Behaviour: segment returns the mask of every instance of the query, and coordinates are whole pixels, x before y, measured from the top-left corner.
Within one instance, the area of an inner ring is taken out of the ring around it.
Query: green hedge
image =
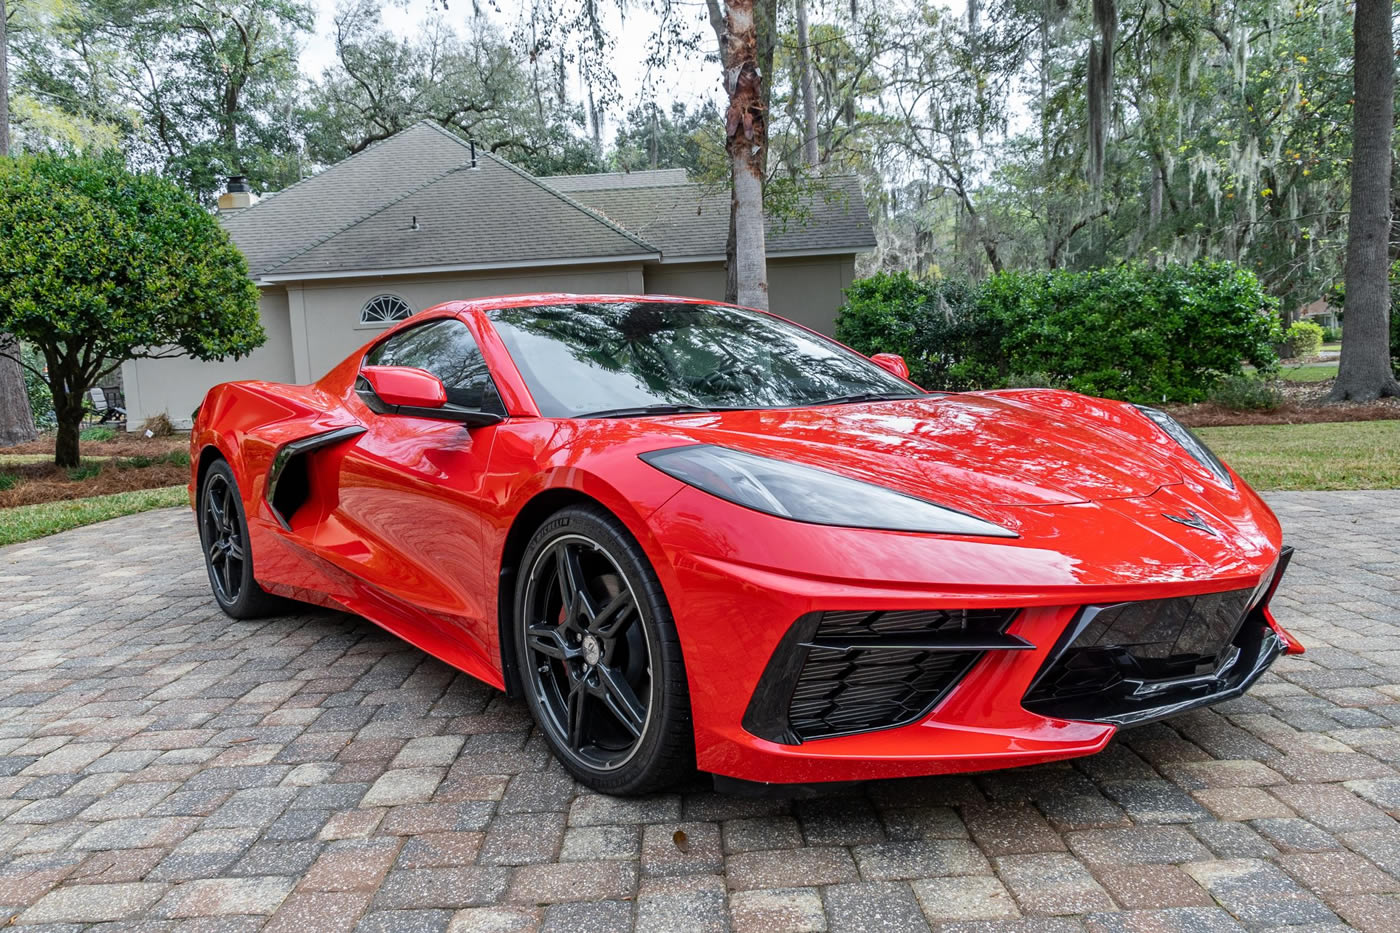
[[[968,389],[1023,385],[1060,385],[1089,394],[1147,402],[1203,400],[1222,378],[1241,372],[1244,361],[1266,372],[1278,365],[1273,345],[1281,338],[1275,301],[1265,295],[1254,276],[1228,262],[1202,262],[1159,268],[1134,263],[1084,272],[1002,272],[977,285],[949,280],[915,280],[904,274],[883,273],[858,281],[846,290],[847,301],[838,314],[836,336],[863,353],[896,352],[907,358],[913,380],[930,389]]]

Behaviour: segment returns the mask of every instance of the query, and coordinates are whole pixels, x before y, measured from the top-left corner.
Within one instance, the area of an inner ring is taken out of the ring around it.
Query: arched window
[[[401,297],[385,294],[373,297],[366,302],[360,313],[360,324],[367,325],[389,324],[409,318],[413,313],[412,309]]]

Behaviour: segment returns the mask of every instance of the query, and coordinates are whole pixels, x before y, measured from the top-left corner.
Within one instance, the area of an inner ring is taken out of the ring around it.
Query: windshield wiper
[[[733,407],[703,406],[679,404],[657,404],[651,405],[611,409],[582,413],[572,417],[579,418],[613,418],[676,414],[695,414],[743,410],[745,409]]]
[[[826,399],[813,404],[817,406],[879,401],[894,400],[903,400],[923,398],[927,397],[930,393],[911,393],[901,394],[879,393],[859,393]]]

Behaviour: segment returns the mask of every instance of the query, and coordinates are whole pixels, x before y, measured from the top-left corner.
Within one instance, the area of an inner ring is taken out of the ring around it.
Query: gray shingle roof
[[[287,279],[391,270],[525,266],[642,257],[681,260],[723,255],[728,229],[729,195],[686,182],[683,169],[536,178],[478,148],[478,169],[469,168],[469,143],[434,124],[423,121],[241,211],[222,215],[219,220],[245,255],[255,278]],[[827,179],[827,191],[806,199],[811,218],[769,225],[769,252],[858,251],[876,245],[857,179],[840,177]]]
[[[666,262],[724,255],[728,232],[730,201],[728,191],[713,191],[695,183],[663,186],[636,186],[570,190],[571,196],[661,249]],[[842,251],[856,252],[875,247],[876,241],[858,179],[853,176],[835,176],[824,179],[819,189],[800,199],[807,216],[785,221],[770,219],[767,228],[768,253]],[[558,183],[558,178],[546,178],[545,183]]]
[[[476,170],[463,162],[331,235],[313,243],[284,262],[263,270],[266,276],[314,276],[358,271],[545,264],[657,256],[655,246],[607,221],[505,161],[480,151]]]
[[[466,160],[466,146],[453,135],[421,123],[373,145],[311,177],[261,199],[256,205],[230,215],[221,215],[220,220],[246,258],[255,278],[268,266],[279,263],[316,240],[321,239]]]
[[[678,185],[687,183],[687,177],[684,169],[662,169],[628,172],[551,176],[541,179],[557,190],[567,192],[602,189]]]

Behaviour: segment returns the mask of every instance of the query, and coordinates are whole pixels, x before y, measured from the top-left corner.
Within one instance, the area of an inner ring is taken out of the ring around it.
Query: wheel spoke
[[[233,500],[233,490],[231,486],[225,486],[223,507],[221,513],[223,523],[223,527],[226,532],[232,533],[235,525],[235,504]]]
[[[538,653],[560,660],[572,660],[582,655],[579,648],[568,643],[560,627],[546,623],[539,623],[528,627],[528,644],[531,649]]]
[[[234,585],[231,563],[226,557],[221,563],[220,570],[224,586],[224,594],[230,600],[236,599],[237,595]]]
[[[587,586],[587,582],[579,556],[577,547],[567,543],[560,546],[556,553],[559,583],[566,613],[565,625],[580,632],[585,631],[590,620],[596,617],[597,610]]]
[[[226,559],[227,555],[224,549],[221,541],[216,541],[208,547],[208,559],[210,563],[216,565]]]
[[[583,748],[587,714],[586,701],[588,694],[584,679],[580,677],[572,681],[567,699],[567,740],[570,748],[577,750]]]
[[[605,665],[601,665],[596,668],[599,675],[602,700],[609,710],[634,738],[640,737],[646,717],[646,710],[627,681],[615,670]]]
[[[609,601],[593,618],[589,624],[588,630],[599,637],[606,639],[616,638],[630,623],[634,617],[634,605],[630,591],[624,589]]]
[[[209,515],[212,520],[212,527],[211,531],[216,533],[222,531],[225,523],[223,509],[223,505],[216,491],[210,493],[208,504],[208,509]]]

